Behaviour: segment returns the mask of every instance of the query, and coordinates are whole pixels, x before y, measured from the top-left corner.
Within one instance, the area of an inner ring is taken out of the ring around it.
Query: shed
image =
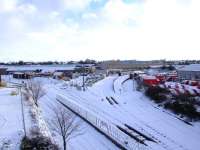
[[[53,73],[53,78],[56,79],[62,79],[64,77],[64,73],[63,72],[59,72],[57,71]]]
[[[14,73],[13,74],[13,78],[20,79],[31,79],[32,78],[32,74],[28,73],[16,72]]]

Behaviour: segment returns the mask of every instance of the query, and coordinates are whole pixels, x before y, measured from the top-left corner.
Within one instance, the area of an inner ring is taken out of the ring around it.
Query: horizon
[[[194,62],[199,63],[200,59],[196,59],[190,60],[191,59],[179,60],[169,60],[163,59],[145,60],[133,59],[129,59],[125,60],[125,59],[122,60],[118,59],[102,60],[88,59],[84,59],[86,60],[71,60],[59,61],[55,60],[39,61],[25,61],[21,60],[13,61],[0,61],[0,65],[1,63],[7,65],[5,64],[19,63],[21,62],[26,64],[22,64],[24,65],[29,65],[25,63],[33,63],[33,65],[35,64],[46,63],[50,62],[51,63],[61,63],[66,64],[70,62],[74,63],[72,64],[80,63],[82,61],[84,62],[88,60],[91,61],[95,61],[97,63],[111,61],[131,61],[146,62],[144,61],[149,62],[158,61],[173,62],[189,62],[191,64],[192,61],[196,61]]]
[[[0,27],[0,62],[22,61],[32,61],[36,62],[53,60],[54,61],[78,60],[93,59],[98,61],[109,60],[163,60],[198,60],[199,56],[197,55],[200,50],[200,44],[198,40],[200,33],[200,8],[200,2],[197,0],[111,0],[57,0],[59,1],[49,0],[42,1],[36,0],[0,0],[0,18],[1,22]]]

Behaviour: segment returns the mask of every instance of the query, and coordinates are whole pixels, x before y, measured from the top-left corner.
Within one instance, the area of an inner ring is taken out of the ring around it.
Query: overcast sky
[[[200,0],[0,0],[0,61],[14,61],[21,60],[30,61],[53,60],[63,61],[70,60],[82,60],[87,58],[100,60],[115,59],[137,59],[141,60],[162,59],[200,59]]]

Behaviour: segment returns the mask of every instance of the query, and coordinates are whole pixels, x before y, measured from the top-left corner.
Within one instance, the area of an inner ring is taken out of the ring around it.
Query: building
[[[129,60],[122,61],[118,60],[114,60],[112,61],[106,61],[102,62],[98,65],[98,69],[99,68],[106,70],[111,69],[115,69],[132,70],[138,70],[148,68],[151,66],[161,66],[165,64],[165,60],[161,60],[145,61]]]
[[[33,77],[31,73],[24,73],[20,72],[16,72],[14,73],[13,74],[13,78],[18,79],[31,79]]]
[[[140,77],[142,77],[143,84],[149,86],[154,86],[160,84],[160,80],[155,77],[155,76],[144,75]]]
[[[200,64],[189,64],[191,65],[187,65],[180,67],[178,67],[177,70],[179,80],[195,80],[200,81]]]
[[[62,72],[57,71],[53,73],[53,78],[56,79],[62,79],[64,77],[64,73]]]
[[[96,71],[96,67],[92,64],[83,64],[79,65],[76,65],[75,70],[74,68],[74,72],[79,73],[94,73]]]
[[[1,81],[1,75],[5,75],[6,73],[7,68],[0,68],[0,83]]]

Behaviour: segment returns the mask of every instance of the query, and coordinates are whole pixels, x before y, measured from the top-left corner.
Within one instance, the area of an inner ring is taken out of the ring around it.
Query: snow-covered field
[[[11,91],[15,90],[13,89],[7,88],[3,88],[1,89],[0,90],[0,147],[2,147],[6,150],[15,150],[19,148],[21,137],[22,139],[23,134],[23,130],[21,112],[21,108],[20,97],[19,95],[15,96],[11,96]]]
[[[141,92],[136,91],[136,83],[132,80],[128,80],[124,82],[129,76],[123,76],[119,77],[115,76],[109,76],[93,85],[92,87],[88,87],[86,91],[80,91],[75,88],[70,86],[71,82],[82,85],[80,77],[69,82],[60,81],[46,78],[37,78],[43,83],[47,93],[45,96],[40,99],[40,108],[42,111],[42,115],[46,122],[50,122],[53,116],[51,106],[61,105],[56,100],[56,94],[61,94],[72,101],[76,102],[84,108],[88,109],[96,115],[107,120],[113,124],[127,130],[129,133],[131,128],[135,129],[131,131],[137,138],[142,139],[149,149],[158,150],[166,149],[167,150],[197,150],[200,146],[199,140],[200,138],[200,122],[192,123],[193,126],[187,124],[177,118],[169,112],[165,111],[161,108],[158,107],[152,102]],[[11,89],[5,88],[0,90],[0,135],[0,139],[11,139],[16,146],[23,134],[21,121],[20,100],[20,96],[10,96]],[[96,130],[90,125],[79,118],[82,122],[81,127],[83,134],[71,140],[68,144],[68,148],[73,150],[117,150],[119,148],[103,135]],[[62,146],[61,138],[57,135],[53,133],[53,138]],[[153,142],[147,138],[153,139]],[[18,138],[14,140],[12,137]]]

